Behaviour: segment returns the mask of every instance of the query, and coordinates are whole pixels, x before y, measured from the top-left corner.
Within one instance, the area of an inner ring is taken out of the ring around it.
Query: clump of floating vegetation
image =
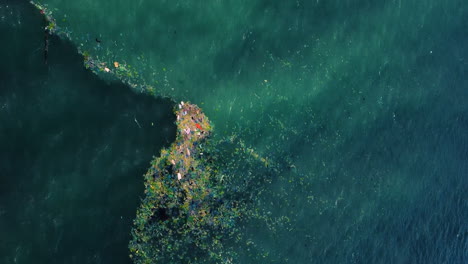
[[[177,119],[177,140],[167,149],[163,149],[160,156],[152,160],[150,168],[144,176],[145,182],[145,196],[137,213],[132,231],[132,240],[129,245],[132,260],[137,263],[228,263],[236,258],[237,251],[233,249],[247,239],[242,222],[252,219],[272,222],[266,215],[254,208],[252,202],[259,190],[264,188],[264,184],[271,181],[275,169],[268,166],[267,159],[261,157],[240,141],[235,143],[235,138],[214,142],[210,139],[212,127],[208,119],[196,105],[181,102],[175,112]],[[240,248],[250,247],[251,253],[265,258],[268,254],[257,248],[253,242],[248,240]],[[233,177],[232,172],[233,166],[246,174],[241,177]],[[238,163],[240,157],[244,162]]]
[[[161,150],[161,156],[152,161],[151,166],[145,176],[145,196],[137,213],[132,232],[133,239],[130,244],[131,257],[137,263],[192,263],[202,259],[222,260],[230,257],[224,255],[223,242],[227,236],[233,236],[235,219],[240,215],[239,207],[234,203],[223,200],[225,189],[220,182],[217,172],[203,156],[209,153],[203,153],[203,145],[212,130],[210,122],[197,106],[189,103],[181,102],[176,112],[178,132],[176,140],[169,149]]]

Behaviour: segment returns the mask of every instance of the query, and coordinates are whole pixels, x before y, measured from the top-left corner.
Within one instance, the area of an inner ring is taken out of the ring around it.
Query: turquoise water
[[[20,263],[33,263],[33,259],[62,263],[107,263],[125,261],[130,224],[142,192],[142,175],[152,155],[174,138],[170,102],[139,97],[128,88],[98,80],[109,78],[103,73],[98,78],[84,70],[73,46],[78,46],[106,62],[126,62],[139,69],[139,83],[155,86],[156,94],[180,100],[189,100],[201,106],[215,126],[215,137],[235,136],[281,167],[263,193],[256,196],[257,206],[274,217],[289,216],[290,223],[273,227],[260,223],[249,223],[247,236],[259,247],[271,253],[269,259],[255,260],[240,248],[240,263],[464,263],[468,261],[467,148],[468,109],[467,105],[468,7],[463,1],[452,0],[398,1],[203,1],[61,1],[47,0],[59,24],[72,32],[72,44],[55,39],[51,45],[49,67],[44,67],[42,61],[43,24],[37,11],[24,5],[14,8],[1,4],[2,36],[14,36],[2,44],[7,63],[2,70],[1,118],[2,174],[1,234],[8,234],[1,246],[5,263],[13,263],[16,256]],[[61,142],[58,126],[77,119],[76,108],[85,108],[78,102],[88,102],[82,117],[69,126],[70,143]],[[66,199],[76,199],[76,206],[91,216],[80,225],[75,224],[76,210],[64,211]],[[59,237],[70,232],[70,237],[82,234],[79,246]],[[62,159],[66,173],[57,170],[48,155]],[[140,130],[134,119],[147,126],[152,122],[158,125]],[[85,191],[89,192],[86,205],[77,195]],[[75,132],[80,128],[91,134],[78,138]],[[100,153],[108,145],[114,145],[103,158]],[[246,171],[231,171],[241,177],[249,177]],[[90,148],[79,152],[80,142]],[[102,186],[93,193],[88,186]],[[58,193],[48,197],[50,187]],[[122,214],[125,207],[124,224],[119,218]],[[35,221],[26,220],[43,215]]]

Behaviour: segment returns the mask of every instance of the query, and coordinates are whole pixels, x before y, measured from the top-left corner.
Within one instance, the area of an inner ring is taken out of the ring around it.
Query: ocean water
[[[201,106],[215,126],[215,138],[236,137],[282,168],[256,199],[259,208],[274,218],[288,217],[291,222],[281,228],[253,222],[248,225],[250,241],[270,254],[262,260],[254,259],[239,246],[240,263],[468,263],[468,103],[468,6],[462,0],[384,1],[351,0],[347,1],[183,1],[95,1],[41,1],[52,9],[59,25],[71,31],[71,42],[53,38],[48,66],[44,66],[42,52],[44,23],[38,12],[25,2],[2,0],[0,12],[2,36],[9,36],[1,43],[3,63],[1,73],[0,226],[2,235],[0,261],[11,263],[92,263],[130,262],[126,248],[132,219],[142,192],[142,175],[152,156],[174,139],[172,103],[157,96],[190,101]],[[155,86],[156,98],[150,98],[109,79],[104,72],[96,76],[83,68],[75,46],[110,64],[114,61],[129,63],[139,71],[138,83]],[[231,171],[241,177],[249,177],[245,171]]]
[[[0,263],[130,263],[127,252],[130,227],[143,190],[142,177],[152,156],[158,154],[159,149],[173,141],[175,134],[171,102],[136,94],[120,83],[105,83],[83,68],[81,59],[72,44],[54,37],[50,39],[51,48],[47,66],[43,62],[43,19],[29,3],[13,3],[8,6],[1,4],[3,12],[7,7],[14,15],[8,24],[1,24],[0,33],[9,40],[4,39],[1,50],[0,107]]]

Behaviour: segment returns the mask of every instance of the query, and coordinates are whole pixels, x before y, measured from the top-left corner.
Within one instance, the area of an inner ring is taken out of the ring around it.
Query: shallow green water
[[[287,215],[292,221],[290,227],[271,232],[265,225],[250,223],[251,239],[272,254],[265,262],[316,263],[462,263],[468,260],[467,189],[467,104],[468,10],[463,1],[426,0],[422,1],[203,1],[62,1],[43,1],[53,8],[59,23],[71,30],[74,44],[108,62],[127,62],[140,70],[140,83],[155,85],[157,94],[181,100],[189,100],[200,105],[214,123],[217,137],[237,135],[261,154],[280,164],[286,164],[257,199],[259,207],[277,217]],[[144,135],[133,132],[114,134],[115,142],[127,142],[130,135],[140,140],[147,153],[128,154],[127,159],[140,158],[140,172],[132,167],[132,186],[140,186],[138,175],[144,171],[145,163],[164,141],[152,142],[147,135],[161,132],[158,126]],[[80,97],[91,102],[90,113],[100,113],[98,95],[84,93],[81,88],[70,88],[72,95],[54,95],[58,98]],[[138,201],[138,190],[127,196],[134,203],[126,205],[129,222]],[[73,83],[63,77],[63,87],[100,81],[77,76]],[[15,21],[24,19],[23,11],[16,11],[11,22],[1,24],[7,30],[13,30]],[[135,95],[122,88],[121,95],[101,87],[104,94],[126,99]],[[82,177],[69,188],[75,193],[88,184],[89,179]],[[23,49],[32,50],[40,47],[42,31],[31,22],[23,27],[36,28],[39,43]],[[120,204],[122,200],[109,199],[106,203],[97,203],[95,208],[105,208],[110,204]],[[154,114],[142,108],[140,119],[152,120]],[[109,161],[97,161],[95,168],[115,167]],[[97,135],[89,146],[106,146]],[[124,244],[128,226],[122,226],[120,245]],[[240,250],[242,256],[238,263],[255,262]],[[67,113],[63,102],[52,112]],[[172,123],[172,117],[167,114],[157,122]],[[82,255],[95,263],[91,249]],[[128,125],[139,131],[129,113]],[[231,171],[241,177],[249,177],[246,171]],[[89,228],[97,228],[103,222],[89,222]],[[82,71],[77,57],[75,68],[66,71]],[[69,157],[74,151],[67,149],[59,156]],[[100,245],[109,238],[101,236],[94,243]],[[37,233],[33,239],[51,241]],[[122,157],[121,151],[112,151],[112,157]],[[92,175],[114,175],[97,170]],[[35,68],[30,79],[40,78]],[[81,125],[90,129],[101,123]],[[133,144],[126,143],[126,151],[131,151]],[[130,100],[127,107],[141,104]],[[112,110],[105,119],[118,115]],[[40,140],[27,136],[31,142],[25,146]],[[69,48],[66,56],[73,56],[73,49]],[[8,243],[9,252],[17,248]],[[13,254],[9,253],[5,259],[11,261]],[[13,177],[4,178],[17,184]],[[41,76],[54,76],[53,71]],[[118,104],[108,109],[121,109]],[[165,136],[170,141],[171,129]],[[39,50],[36,60],[42,60]],[[57,199],[56,208],[62,208]],[[17,74],[21,68],[11,71]],[[25,130],[18,126],[15,131]]]

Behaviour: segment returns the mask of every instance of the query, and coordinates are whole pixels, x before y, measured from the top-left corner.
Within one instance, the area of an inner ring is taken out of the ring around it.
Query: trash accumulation
[[[139,70],[124,62],[110,61],[103,61],[97,57],[93,56],[84,46],[82,42],[81,44],[77,46],[78,53],[83,56],[84,64],[85,67],[97,75],[102,74],[106,74],[107,76],[114,77],[134,89],[138,89],[141,92],[148,92],[149,94],[156,95],[156,88],[152,85],[140,82],[140,75]],[[55,35],[67,40],[73,41],[74,39],[70,30],[65,27],[59,27],[56,22],[56,20],[53,15],[52,9],[45,4],[41,4],[34,1],[29,2],[36,7],[43,16],[47,24],[45,28],[48,34]],[[101,40],[96,39],[96,42],[101,43]]]

